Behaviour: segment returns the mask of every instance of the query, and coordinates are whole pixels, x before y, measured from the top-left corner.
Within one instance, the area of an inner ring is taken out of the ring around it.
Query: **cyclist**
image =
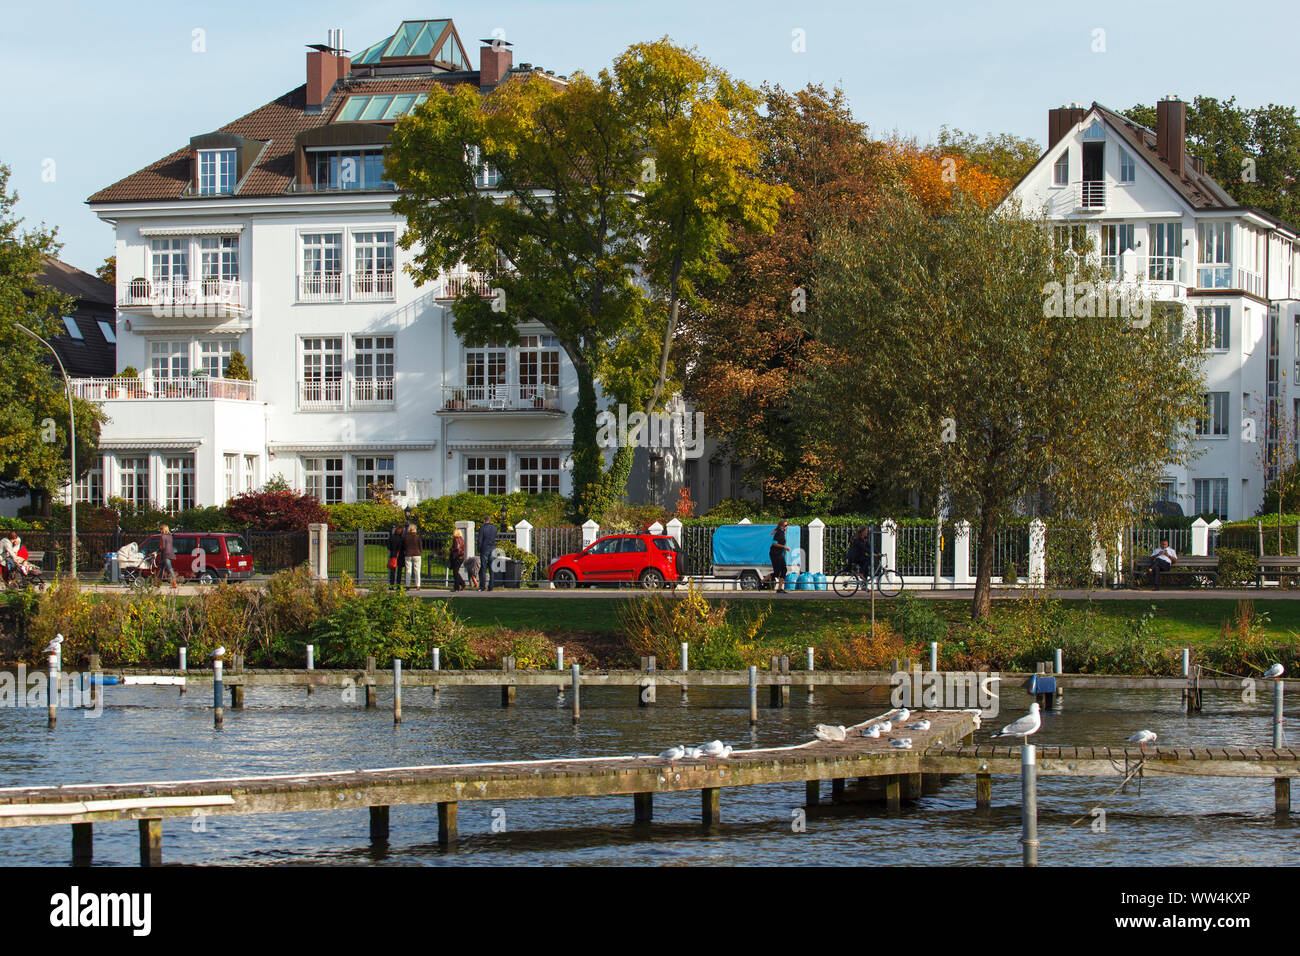
[[[870,581],[872,574],[872,569],[870,568],[871,552],[869,540],[870,529],[866,525],[858,529],[850,543],[846,559],[848,567],[857,570],[861,575],[865,584]]]

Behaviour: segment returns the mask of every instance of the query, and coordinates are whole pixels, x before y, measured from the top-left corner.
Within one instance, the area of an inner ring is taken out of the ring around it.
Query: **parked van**
[[[252,555],[241,535],[221,532],[173,532],[172,536],[176,557],[173,566],[178,577],[198,579],[199,583],[210,584],[220,581],[237,581],[250,579],[254,572]],[[160,534],[148,536],[139,549],[146,560],[145,567],[153,566],[152,558],[159,548]]]

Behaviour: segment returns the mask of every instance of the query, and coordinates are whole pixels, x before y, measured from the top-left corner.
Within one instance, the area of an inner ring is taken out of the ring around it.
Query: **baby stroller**
[[[146,556],[142,553],[138,544],[132,542],[127,544],[116,553],[120,578],[124,584],[133,589],[141,589],[152,583],[158,583],[154,573],[153,555]]]
[[[46,587],[42,568],[36,563],[28,559],[15,559],[6,553],[3,557],[4,577],[5,588],[12,590],[21,590],[31,588],[39,591]]]

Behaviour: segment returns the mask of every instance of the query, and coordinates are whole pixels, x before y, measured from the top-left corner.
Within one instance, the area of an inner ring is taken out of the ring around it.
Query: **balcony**
[[[351,301],[358,302],[389,302],[394,300],[394,274],[391,270],[387,272],[377,272],[355,273],[351,276]]]
[[[298,277],[298,302],[303,303],[336,302],[343,301],[343,277],[341,273],[319,273]]]
[[[344,407],[344,384],[342,379],[304,381],[298,383],[298,410],[303,411],[342,411]]]
[[[390,378],[380,379],[353,379],[351,385],[351,400],[353,407],[391,407],[395,401],[395,380]]]
[[[493,413],[539,413],[545,415],[564,415],[559,398],[559,389],[552,385],[523,385],[502,383],[498,384],[469,386],[447,385],[442,386],[442,406],[438,414],[471,414],[475,415]]]
[[[248,309],[248,298],[244,283],[236,279],[201,278],[197,279],[174,277],[161,279],[134,278],[130,281],[118,306],[123,311],[152,314],[158,318],[177,317],[205,317],[220,318],[243,315]]]
[[[1264,294],[1264,279],[1262,274],[1239,268],[1236,271],[1237,280],[1236,287],[1245,292],[1262,298]]]
[[[1106,191],[1105,182],[1100,180],[1084,180],[1079,185],[1079,192],[1077,210],[1091,212],[1103,211],[1106,206]]]
[[[1101,261],[1104,270],[1113,278],[1119,281],[1143,285],[1151,283],[1164,283],[1185,288],[1191,285],[1193,267],[1189,260],[1173,256],[1153,256],[1139,255],[1131,250],[1120,256],[1103,256]]]
[[[221,399],[241,401],[257,401],[257,382],[210,377],[205,375],[171,378],[157,377],[147,374],[138,378],[71,378],[72,395],[87,401],[98,402],[114,400],[194,400]]]
[[[484,297],[492,296],[492,287],[495,277],[485,273],[470,272],[462,274],[443,276],[434,298],[450,300],[473,294]]]

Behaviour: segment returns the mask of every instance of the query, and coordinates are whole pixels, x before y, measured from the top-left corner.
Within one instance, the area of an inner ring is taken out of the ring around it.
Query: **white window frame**
[[[239,256],[239,235],[228,235],[224,236],[198,236],[200,278],[206,282],[238,282],[240,277]],[[204,294],[212,294],[205,287]]]
[[[162,473],[164,497],[163,502],[165,510],[174,513],[193,508],[195,504],[195,455],[162,455]]]
[[[395,293],[395,268],[396,254],[395,231],[390,229],[359,229],[350,231],[352,255],[351,292],[353,301],[392,301]]]
[[[146,507],[151,503],[151,486],[150,459],[147,454],[127,454],[117,457],[117,468],[119,476],[120,490],[119,496],[137,508]]]
[[[1213,513],[1223,520],[1228,519],[1228,479],[1223,477],[1193,479],[1193,507],[1196,514]]]
[[[1055,187],[1069,186],[1069,150],[1067,146],[1058,158],[1054,161],[1052,175],[1052,185]]]
[[[224,453],[225,500],[227,502],[237,493],[238,481],[237,475],[239,458],[238,454]]]
[[[105,491],[105,471],[103,458],[101,456],[82,478],[78,479],[75,486],[75,495],[78,503],[89,503],[95,505],[102,505],[106,502]]]
[[[192,370],[191,359],[191,340],[167,339],[154,339],[149,342],[149,370],[153,380],[188,381]]]
[[[314,495],[322,505],[343,503],[344,497],[344,460],[342,456],[324,455],[315,455],[302,457],[302,465],[304,476],[304,493]],[[331,493],[335,487],[337,493]]]
[[[1231,288],[1233,284],[1232,253],[1232,242],[1233,224],[1228,221],[1197,222],[1197,288]]]
[[[561,464],[562,456],[558,454],[528,452],[520,454],[517,459],[517,473],[516,489],[522,492],[532,494],[560,493],[562,468]],[[543,484],[550,484],[553,478],[554,489],[544,488]]]
[[[395,456],[391,454],[379,454],[375,455],[353,456],[354,472],[354,484],[357,502],[365,502],[370,500],[369,492],[371,487],[382,482],[391,490],[395,490]],[[383,463],[387,463],[385,468]]]
[[[505,494],[509,488],[509,454],[505,452],[482,452],[462,455],[462,480],[465,491],[484,495],[497,494]]]
[[[1197,306],[1195,310],[1197,324],[1198,342],[1204,352],[1226,352],[1230,350],[1231,336],[1231,307],[1227,305],[1215,305],[1211,306]]]
[[[343,300],[345,265],[345,241],[344,230],[335,230],[302,232],[298,233],[299,302],[335,302]],[[337,269],[332,271],[328,267],[336,264]]]
[[[1129,185],[1136,182],[1136,161],[1134,156],[1121,145],[1118,149],[1119,155],[1119,167],[1118,184],[1123,185]]]
[[[211,378],[225,378],[228,370],[231,358],[235,349],[235,339],[223,338],[205,338],[197,341],[196,348],[198,355],[198,362],[196,368],[203,371]]]
[[[1194,428],[1196,437],[1203,439],[1222,439],[1230,436],[1230,392],[1207,392],[1202,394],[1203,409],[1202,414],[1197,417]]]
[[[198,151],[198,195],[222,195],[232,193],[238,184],[237,149],[204,149]]]
[[[243,455],[242,490],[246,492],[253,492],[257,486],[256,481],[256,474],[258,459],[258,455]]]
[[[299,408],[323,407],[334,409],[343,407],[345,344],[346,336],[337,334],[299,336],[298,360]]]
[[[358,405],[375,404],[392,404],[395,400],[396,335],[392,334],[380,335],[365,334],[352,336],[353,361],[353,378],[352,401]]]
[[[150,276],[154,286],[161,285],[184,283],[188,277],[190,239],[177,237],[167,237],[150,239]]]

